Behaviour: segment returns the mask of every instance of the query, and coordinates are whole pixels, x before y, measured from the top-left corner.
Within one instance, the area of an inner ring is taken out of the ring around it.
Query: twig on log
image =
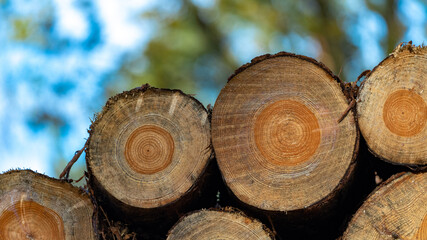
[[[85,174],[83,174],[79,179],[75,181],[77,183],[81,181],[85,176]]]
[[[357,87],[357,84],[362,77],[366,77],[367,75],[371,73],[371,70],[366,70],[364,71],[360,74],[355,82],[354,82]],[[366,78],[360,83],[360,87],[358,88],[362,87],[365,82]]]
[[[76,152],[74,156],[69,162],[62,172],[59,177],[61,180],[65,175],[65,180],[67,180],[68,182],[69,177],[69,173],[71,169],[74,164],[79,158],[83,152],[87,147],[87,140],[83,148]]]
[[[348,91],[348,95],[352,100],[347,108],[338,120],[337,123],[340,123],[347,115],[350,110],[356,106],[356,98],[358,94],[358,91],[360,87],[364,84],[365,80],[362,81],[359,88],[357,84],[361,78],[366,76],[372,71],[370,70],[365,70],[359,75],[356,81],[349,83],[346,84],[346,89],[344,90]],[[348,90],[347,88],[348,86]]]
[[[349,112],[356,104],[356,100],[354,98],[350,103],[346,110],[344,112],[338,120],[337,123],[339,123],[347,116]]]

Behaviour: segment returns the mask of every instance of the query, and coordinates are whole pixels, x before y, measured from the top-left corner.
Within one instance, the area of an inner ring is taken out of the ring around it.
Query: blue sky
[[[29,168],[53,176],[55,173],[50,160],[57,157],[57,152],[64,152],[64,158],[71,159],[75,150],[80,149],[88,135],[87,130],[94,113],[100,110],[106,99],[100,97],[102,76],[114,71],[118,67],[117,61],[130,51],[143,47],[149,39],[151,27],[140,21],[135,20],[139,13],[150,6],[150,1],[104,1],[98,0],[94,3],[102,29],[102,43],[90,51],[84,51],[78,44],[88,38],[90,20],[76,5],[74,0],[57,0],[50,2],[56,10],[55,15],[56,24],[54,32],[59,39],[68,39],[71,43],[64,53],[52,54],[42,51],[33,45],[9,40],[13,30],[6,22],[0,22],[0,67],[0,134],[0,172],[13,168]],[[32,127],[27,118],[41,107],[64,116],[71,125],[67,131],[60,145],[56,144],[57,139],[47,126]],[[47,3],[41,4],[37,1],[12,1],[8,7],[7,11],[19,16],[45,14],[45,9],[37,6],[46,7]],[[26,79],[29,74],[40,75],[43,88],[38,88],[38,84]],[[64,94],[56,95],[51,87],[64,88]],[[84,160],[79,160],[82,165]],[[92,104],[92,108],[86,108]]]

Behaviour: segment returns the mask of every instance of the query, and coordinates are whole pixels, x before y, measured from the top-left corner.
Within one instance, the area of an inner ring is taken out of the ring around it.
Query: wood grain
[[[244,240],[248,239],[259,240],[275,239],[273,235],[262,223],[255,219],[248,217],[241,212],[236,210],[224,209],[211,209],[209,210],[202,210],[191,213],[181,219],[170,231],[167,238],[168,240],[195,239],[201,240],[216,239],[229,239]]]
[[[427,173],[403,173],[394,176],[386,182],[378,187],[363,204],[354,216],[344,234],[343,239],[412,239],[417,240],[426,239],[427,227],[427,196],[426,192],[427,180]]]
[[[0,175],[0,239],[5,240],[34,239],[49,240],[53,239],[82,240],[87,240],[96,239],[95,232],[93,228],[97,224],[92,222],[92,218],[94,211],[93,206],[88,196],[78,189],[66,182],[61,181],[27,170],[20,170],[18,171],[10,171]]]

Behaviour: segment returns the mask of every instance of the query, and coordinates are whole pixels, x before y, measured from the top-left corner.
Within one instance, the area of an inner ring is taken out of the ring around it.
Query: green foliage
[[[224,85],[229,75],[240,65],[250,59],[243,59],[234,53],[230,42],[231,34],[240,29],[249,28],[255,31],[254,41],[260,53],[274,53],[280,51],[288,51],[303,54],[311,53],[306,48],[314,48],[320,45],[318,56],[312,56],[323,62],[342,78],[349,81],[354,81],[356,77],[355,73],[364,71],[364,65],[359,53],[362,47],[354,43],[357,32],[351,33],[348,26],[357,22],[358,12],[353,9],[347,9],[342,1],[311,0],[305,1],[288,1],[272,0],[268,1],[254,0],[241,1],[235,0],[217,0],[211,7],[201,7],[188,0],[178,1],[172,1],[181,8],[173,13],[164,13],[161,7],[156,8],[149,12],[145,12],[141,17],[155,22],[157,27],[155,35],[143,51],[136,57],[124,63],[119,71],[119,75],[129,81],[132,86],[136,86],[146,82],[159,87],[179,88],[191,93],[207,85],[218,89]],[[366,8],[359,11],[373,11],[384,18],[388,27],[388,36],[381,43],[385,50],[383,57],[401,40],[404,28],[396,16],[397,6],[395,1],[366,1]],[[348,65],[356,60],[360,61],[359,65]],[[317,46],[306,46],[314,43]]]
[[[147,82],[154,86],[168,88],[179,88],[188,93],[195,93],[197,86],[206,82],[217,85],[225,79],[228,74],[238,65],[225,47],[224,38],[218,30],[216,23],[205,20],[202,11],[189,1],[184,1],[181,7],[177,13],[166,17],[157,10],[143,14],[143,18],[156,22],[158,27],[155,35],[142,53],[137,58],[123,64],[119,74],[130,80],[134,86]],[[141,58],[148,63],[138,70],[138,63],[142,63]]]
[[[25,40],[30,36],[31,32],[31,28],[30,23],[31,25],[30,19],[14,19],[13,22],[13,26],[14,32],[13,39],[17,41],[21,41]]]

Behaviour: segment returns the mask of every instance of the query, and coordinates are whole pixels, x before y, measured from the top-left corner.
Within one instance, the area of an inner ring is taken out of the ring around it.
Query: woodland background
[[[219,92],[235,69],[258,55],[283,51],[293,52],[315,58],[325,64],[344,81],[354,81],[363,70],[373,68],[400,42],[412,40],[416,45],[427,44],[427,2],[423,0],[313,0],[292,1],[272,0],[148,0],[142,1],[94,0],[0,0],[0,172],[13,168],[28,168],[57,177],[75,151],[82,147],[88,135],[87,130],[95,113],[100,111],[108,97],[125,90],[147,83],[156,87],[182,89],[185,93],[194,94],[204,105],[213,104]],[[86,164],[81,159],[71,171],[71,177],[75,179],[81,176]]]

